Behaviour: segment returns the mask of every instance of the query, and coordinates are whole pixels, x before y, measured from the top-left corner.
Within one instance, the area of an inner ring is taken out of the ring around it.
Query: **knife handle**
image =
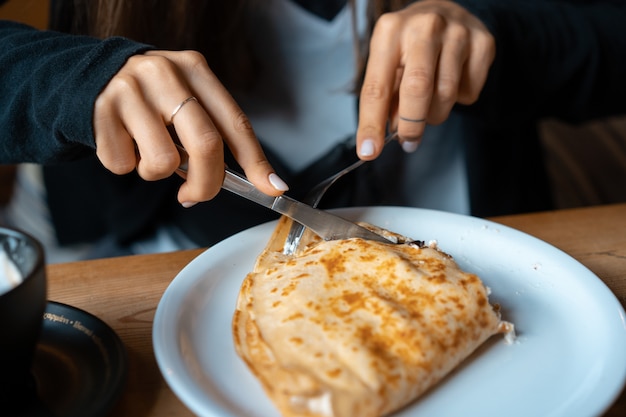
[[[240,196],[250,200],[271,209],[273,207],[276,197],[268,196],[260,191],[250,182],[245,178],[236,172],[226,167],[224,181],[222,185],[222,188]]]

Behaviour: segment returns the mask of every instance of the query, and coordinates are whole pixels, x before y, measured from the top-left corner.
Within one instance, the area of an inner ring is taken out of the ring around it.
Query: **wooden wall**
[[[18,21],[42,29],[47,27],[49,0],[10,0],[0,7],[0,19],[5,19]]]

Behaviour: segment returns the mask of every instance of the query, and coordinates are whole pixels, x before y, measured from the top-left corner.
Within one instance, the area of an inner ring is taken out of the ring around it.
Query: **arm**
[[[188,104],[177,114],[174,125],[179,138],[189,153],[189,166],[185,181],[179,190],[178,199],[185,207],[213,198],[220,188],[224,173],[223,139],[225,141],[252,182],[267,194],[279,195],[287,186],[277,177],[266,159],[247,118],[209,68],[202,56],[196,52],[152,51],[150,47],[122,38],[98,39],[36,30],[10,22],[0,22],[0,66],[4,72],[0,84],[0,123],[7,131],[0,149],[0,163],[23,162],[51,163],[76,157],[95,148],[97,156],[106,168],[119,175],[136,170],[145,180],[157,180],[173,175],[181,160],[166,127],[172,120],[172,112],[186,97],[195,96],[197,100]]]
[[[92,123],[94,102],[107,83],[124,64],[129,56],[145,51],[149,47],[120,38],[101,41],[92,38],[41,31],[11,21],[0,21],[0,66],[2,73],[0,80],[0,122],[3,138],[0,150],[0,163],[32,162],[50,163],[74,158],[94,150],[95,144]]]

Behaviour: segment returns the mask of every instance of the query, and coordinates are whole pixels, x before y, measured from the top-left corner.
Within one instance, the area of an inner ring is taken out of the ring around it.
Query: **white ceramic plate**
[[[622,389],[626,376],[626,322],[623,309],[609,289],[590,271],[568,255],[542,241],[510,228],[481,219],[434,211],[409,208],[378,207],[340,210],[342,216],[366,221],[420,240],[437,240],[441,249],[453,255],[462,268],[478,274],[492,290],[491,301],[502,304],[504,319],[514,322],[518,332],[518,342],[509,346],[499,337],[492,338],[451,375],[426,395],[396,416],[521,416],[586,417],[599,415],[613,402]],[[265,246],[275,226],[273,222],[246,230],[222,242],[201,254],[183,269],[168,287],[158,306],[153,327],[153,341],[157,361],[166,381],[179,398],[198,416],[279,416],[256,380],[236,354],[232,343],[231,320],[240,284]]]

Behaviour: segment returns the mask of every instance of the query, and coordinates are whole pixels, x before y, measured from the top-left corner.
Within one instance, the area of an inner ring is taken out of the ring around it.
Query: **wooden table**
[[[159,371],[152,348],[151,330],[153,320],[158,303],[167,286],[180,270],[203,250],[192,250],[165,254],[136,256],[52,265],[48,266],[49,284],[49,299],[65,303],[91,312],[109,324],[119,335],[127,347],[129,358],[129,376],[125,390],[111,415],[122,417],[140,417],[193,416],[168,387]],[[563,250],[588,267],[608,285],[626,308],[626,204],[501,217],[491,219],[535,236]],[[625,390],[604,417],[626,416],[626,392]]]

